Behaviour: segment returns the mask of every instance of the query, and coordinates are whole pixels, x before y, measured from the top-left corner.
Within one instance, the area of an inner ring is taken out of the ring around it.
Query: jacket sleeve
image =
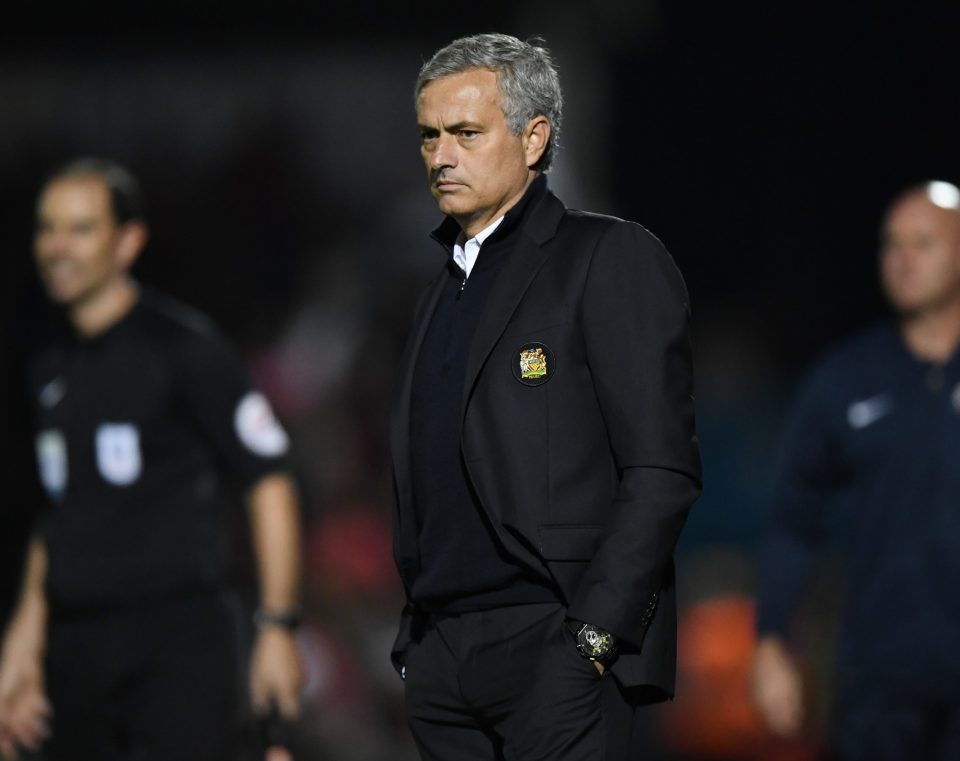
[[[694,418],[693,373],[689,333],[689,302],[684,282],[670,255],[656,238],[639,225],[619,221],[606,230],[595,248],[584,288],[581,319],[590,373],[605,423],[618,480],[614,502],[600,507],[607,513],[604,535],[567,612],[570,617],[604,627],[637,649],[656,611],[659,591],[672,567],[672,554],[687,515],[701,489],[701,468]]]
[[[828,529],[826,506],[832,494],[842,482],[846,472],[839,454],[839,441],[832,424],[831,401],[835,393],[836,383],[827,365],[821,365],[810,373],[793,400],[784,431],[773,486],[768,523],[760,549],[759,570],[758,630],[760,634],[782,634],[786,629],[792,612],[808,578]]]

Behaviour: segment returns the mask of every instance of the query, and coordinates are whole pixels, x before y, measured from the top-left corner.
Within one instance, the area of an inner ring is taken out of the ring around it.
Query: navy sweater
[[[545,181],[540,177],[483,245],[468,281],[451,257],[445,287],[434,312],[417,359],[411,401],[411,455],[416,514],[418,522],[421,569],[412,586],[411,597],[424,610],[455,612],[487,609],[511,604],[558,601],[558,594],[504,553],[470,482],[460,449],[461,409],[467,360],[474,334],[498,274],[519,233],[518,224],[532,200],[545,191]],[[433,234],[450,254],[459,229],[450,219]]]

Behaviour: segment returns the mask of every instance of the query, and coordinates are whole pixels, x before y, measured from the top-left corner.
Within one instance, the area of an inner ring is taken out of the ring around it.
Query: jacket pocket
[[[569,308],[566,304],[538,313],[520,315],[509,322],[504,335],[516,335],[540,333],[554,327],[569,323]]]
[[[577,525],[550,524],[539,526],[540,551],[545,560],[589,560],[593,557],[600,542],[604,530],[603,526],[587,525]]]

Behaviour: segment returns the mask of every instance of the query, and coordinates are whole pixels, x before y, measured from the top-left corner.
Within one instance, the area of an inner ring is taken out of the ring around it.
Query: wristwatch
[[[300,624],[300,615],[295,611],[271,611],[263,609],[258,609],[254,612],[253,619],[254,624],[258,630],[274,627],[281,628],[292,631]]]
[[[592,661],[597,661],[605,665],[613,661],[617,653],[617,644],[616,637],[611,633],[592,624],[571,620],[567,620],[567,626],[576,639],[578,650],[583,657]]]

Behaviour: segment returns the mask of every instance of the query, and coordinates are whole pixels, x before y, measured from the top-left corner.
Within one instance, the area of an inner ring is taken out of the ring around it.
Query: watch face
[[[594,626],[586,625],[581,630],[578,635],[578,644],[582,651],[587,657],[594,658],[599,658],[608,654],[611,650],[613,646],[613,638],[611,634]]]

